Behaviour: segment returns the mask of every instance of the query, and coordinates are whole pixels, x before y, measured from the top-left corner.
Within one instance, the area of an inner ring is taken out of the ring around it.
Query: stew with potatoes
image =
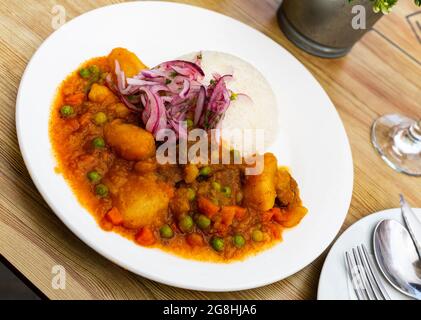
[[[50,124],[50,137],[57,160],[57,169],[66,179],[80,202],[95,218],[102,229],[118,233],[144,247],[155,247],[188,258],[205,261],[225,262],[244,258],[276,243],[281,240],[283,230],[297,225],[307,212],[300,199],[297,183],[286,168],[279,167],[276,157],[270,153],[264,154],[264,168],[261,174],[253,176],[245,175],[246,164],[160,164],[156,159],[157,142],[153,134],[146,130],[138,114],[128,107],[107,80],[114,77],[116,60],[127,77],[131,77],[148,68],[139,59],[136,55],[123,48],[116,48],[107,56],[92,59],[82,64],[80,68],[68,76],[59,87],[52,109]]]

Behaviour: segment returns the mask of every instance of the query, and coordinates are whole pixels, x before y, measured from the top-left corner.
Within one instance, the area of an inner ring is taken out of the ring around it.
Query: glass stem
[[[408,131],[409,134],[414,141],[415,142],[421,143],[421,120],[417,121],[419,122],[416,122],[412,125],[410,127]]]
[[[398,130],[395,134],[393,140],[394,140],[394,144],[393,148],[396,153],[402,156],[405,155],[410,156],[419,154],[421,151],[421,121],[419,121],[404,129]]]

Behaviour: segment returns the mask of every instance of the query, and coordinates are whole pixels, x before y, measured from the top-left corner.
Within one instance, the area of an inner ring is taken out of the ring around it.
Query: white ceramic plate
[[[404,225],[400,208],[390,209],[371,214],[358,221],[347,229],[337,240],[331,249],[324,263],[319,281],[318,292],[318,300],[356,300],[356,296],[352,288],[352,284],[348,279],[345,267],[344,252],[360,244],[364,244],[373,258],[374,263],[375,262],[372,245],[373,241],[373,231],[379,221],[386,219],[393,219]],[[410,298],[402,294],[392,287],[383,276],[377,267],[377,271],[390,297],[395,300],[408,300]],[[414,211],[421,220],[421,208],[418,209],[414,208]]]
[[[19,143],[26,165],[37,187],[50,206],[65,224],[83,241],[105,257],[125,268],[145,277],[171,285],[192,289],[214,291],[227,291],[253,288],[278,281],[300,270],[318,257],[334,238],[343,222],[349,207],[353,183],[353,167],[349,143],[339,116],[325,92],[303,65],[278,44],[252,28],[230,18],[204,9],[178,4],[142,1],[122,4],[97,9],[70,21],[49,37],[38,50],[29,64],[22,79],[17,100],[16,121]],[[281,163],[290,166],[300,186],[304,203],[309,209],[309,213],[298,227],[285,233],[283,242],[275,247],[245,261],[226,265],[199,262],[182,259],[155,249],[143,248],[115,234],[102,231],[88,212],[82,208],[61,175],[54,173],[55,163],[48,134],[50,107],[57,87],[64,78],[84,61],[92,57],[106,55],[112,48],[119,46],[127,47],[138,54],[145,63],[152,66],[189,52],[200,50],[217,50],[237,55],[256,66],[268,80],[275,92],[279,107],[280,117],[279,138],[273,149]]]

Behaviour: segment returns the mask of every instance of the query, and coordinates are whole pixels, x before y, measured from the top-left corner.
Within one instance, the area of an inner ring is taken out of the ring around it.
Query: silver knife
[[[401,210],[404,221],[407,228],[416,248],[418,254],[421,260],[421,221],[417,217],[401,193],[400,198]]]

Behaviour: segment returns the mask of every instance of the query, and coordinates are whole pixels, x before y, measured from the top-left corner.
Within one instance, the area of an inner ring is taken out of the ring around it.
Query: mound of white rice
[[[276,139],[278,123],[278,110],[275,96],[269,84],[263,75],[251,64],[233,55],[221,52],[211,51],[202,51],[202,61],[201,66],[206,75],[204,81],[207,85],[212,78],[212,74],[217,73],[221,75],[229,74],[233,75],[233,80],[227,82],[227,87],[236,93],[241,93],[246,95],[252,99],[242,98],[232,101],[224,119],[222,123],[222,129],[247,129],[251,130],[262,129],[264,133],[264,149],[268,148]],[[254,145],[249,143],[242,148],[246,154],[254,151]],[[194,61],[198,53],[197,52],[181,57],[186,60]],[[241,141],[233,140],[231,146],[238,149],[242,145]]]

